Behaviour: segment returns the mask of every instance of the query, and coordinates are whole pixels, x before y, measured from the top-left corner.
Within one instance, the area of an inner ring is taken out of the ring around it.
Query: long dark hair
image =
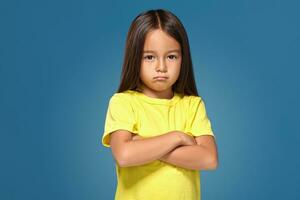
[[[139,86],[141,85],[140,74],[140,70],[142,55],[146,35],[150,30],[160,29],[175,39],[179,43],[181,47],[182,61],[181,65],[180,74],[176,82],[172,86],[173,91],[178,93],[182,95],[191,95],[198,96],[198,94],[195,82],[188,38],[184,27],[178,18],[174,14],[167,10],[161,9],[151,10],[145,11],[139,14],[133,21],[129,29],[126,41],[124,61],[122,66],[121,81],[117,92],[121,92],[125,91],[129,89],[138,91]]]

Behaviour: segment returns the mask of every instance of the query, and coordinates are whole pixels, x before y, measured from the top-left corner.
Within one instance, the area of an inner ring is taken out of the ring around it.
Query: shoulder
[[[187,95],[183,97],[183,100],[190,106],[194,106],[192,105],[198,104],[202,102],[202,100],[201,96]]]
[[[115,93],[110,97],[110,101],[115,101],[113,100],[120,101],[130,101],[132,98],[133,93],[130,91],[126,91],[122,92]]]
[[[178,105],[182,106],[184,109],[185,110],[190,113],[191,112],[195,111],[199,107],[201,100],[202,100],[200,96],[188,95],[181,95],[180,99],[180,103]]]
[[[110,97],[109,102],[109,106],[112,107],[120,107],[124,106],[129,107],[127,106],[131,107],[132,103],[131,104],[132,100],[132,93],[130,92],[124,91],[126,92],[121,92],[115,93]]]
[[[188,96],[187,99],[187,106],[190,113],[200,112],[204,112],[205,110],[205,104],[203,98],[200,96]]]

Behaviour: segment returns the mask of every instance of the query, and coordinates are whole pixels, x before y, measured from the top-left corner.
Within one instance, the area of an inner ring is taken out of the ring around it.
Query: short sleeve
[[[188,124],[189,130],[188,132],[192,134],[194,136],[211,135],[215,137],[212,129],[210,120],[207,115],[206,111],[205,104],[202,98],[198,96],[192,96],[191,100],[190,101],[189,109]]]
[[[110,142],[110,133],[117,130],[121,129],[126,130],[132,132],[136,132],[135,129],[135,119],[133,110],[129,100],[128,97],[123,94],[118,94],[113,95],[110,100],[109,103],[106,115],[105,123],[104,128],[104,132],[102,138],[102,144],[106,147],[110,147],[109,140]]]

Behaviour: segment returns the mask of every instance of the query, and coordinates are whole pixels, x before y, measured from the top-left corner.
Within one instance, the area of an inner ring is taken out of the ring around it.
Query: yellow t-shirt
[[[106,116],[104,132],[102,138],[102,144],[106,147],[110,147],[109,141],[110,133],[119,129],[123,129],[139,135],[143,137],[151,137],[173,131],[177,130],[193,136],[210,135],[214,136],[209,118],[206,113],[204,101],[198,96],[182,96],[176,92],[171,99],[161,99],[149,97],[140,92],[132,90],[128,90],[121,93],[115,93],[110,99]],[[154,161],[143,165],[127,167],[121,167],[115,164],[118,184],[114,200],[200,200],[201,195],[200,190],[200,171],[196,170],[192,170],[176,166],[159,160]]]

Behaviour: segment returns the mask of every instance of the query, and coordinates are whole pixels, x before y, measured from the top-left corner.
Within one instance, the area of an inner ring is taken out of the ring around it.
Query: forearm
[[[127,167],[141,165],[146,164],[155,160],[157,160],[171,151],[179,145],[180,145],[180,138],[170,132],[165,134],[149,138],[146,138],[142,140],[131,140],[127,142],[126,143],[124,149],[124,159],[122,165],[122,167]]]
[[[192,145],[188,146],[180,146],[163,156],[158,160],[160,160],[176,166],[188,169],[197,170],[205,170],[214,169],[215,163],[214,159],[213,161],[212,159],[213,157],[210,152],[206,147],[199,145]]]

